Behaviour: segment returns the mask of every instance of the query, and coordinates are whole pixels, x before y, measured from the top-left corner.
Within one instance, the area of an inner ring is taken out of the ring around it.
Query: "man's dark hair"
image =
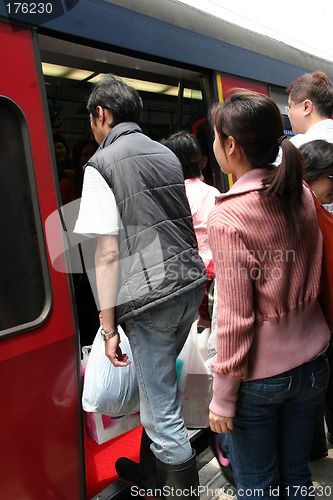
[[[181,131],[174,134],[167,139],[162,140],[161,143],[168,147],[179,159],[183,169],[184,179],[190,179],[200,177],[201,153],[200,147],[198,142],[192,134],[186,131]]]
[[[136,90],[132,87],[128,85],[122,80],[111,74],[108,74],[95,84],[87,103],[87,110],[92,115],[94,124],[96,123],[97,111],[97,106],[107,109],[113,115],[113,120],[110,127],[122,122],[134,122],[138,123],[140,120],[143,104],[141,98]]]
[[[306,170],[304,178],[307,183],[315,180],[321,176],[329,175],[333,175],[333,144],[323,140],[314,140],[300,146],[299,148],[305,158]]]
[[[333,111],[333,86],[326,74],[320,71],[316,71],[314,72],[305,74],[290,84],[286,90],[289,95],[291,100],[298,104],[307,99],[311,100],[320,115],[331,119]]]

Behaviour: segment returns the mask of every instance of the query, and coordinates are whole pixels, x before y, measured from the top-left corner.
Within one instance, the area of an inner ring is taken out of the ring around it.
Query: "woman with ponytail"
[[[217,330],[217,357],[211,364],[215,372],[213,397],[210,407],[210,428],[217,433],[226,433],[231,463],[240,499],[303,498],[315,497],[308,464],[315,421],[328,382],[329,370],[325,352],[331,335],[318,302],[322,254],[322,241],[311,193],[302,184],[304,162],[301,153],[284,137],[283,122],[279,109],[271,98],[251,91],[237,90],[224,102],[213,105],[210,111],[210,119],[215,131],[214,152],[223,173],[234,175],[237,180],[229,191],[219,196],[209,218],[208,231],[216,273],[218,297]],[[283,161],[279,167],[273,167],[280,145],[283,151]]]

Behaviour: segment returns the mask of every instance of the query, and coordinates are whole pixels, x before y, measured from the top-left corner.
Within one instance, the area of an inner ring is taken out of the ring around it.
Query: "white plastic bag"
[[[211,371],[214,375],[214,371],[211,367],[211,362],[216,359],[217,351],[217,325],[218,309],[217,290],[217,286],[215,283],[214,293],[213,310],[212,315],[211,328],[211,332],[207,342],[207,356],[206,365]]]
[[[198,349],[200,354],[204,361],[209,358],[208,357],[208,350],[207,350],[209,338],[210,338],[211,332],[210,328],[205,328],[199,333],[198,331],[197,335]]]
[[[114,367],[105,354],[105,344],[99,329],[94,340],[85,371],[82,400],[83,409],[88,412],[92,412],[112,416],[120,416],[135,413],[139,411],[140,405],[139,392],[136,373],[132,359],[132,355],[130,345],[127,337],[122,329],[118,327],[120,338],[122,351],[127,354],[132,363],[125,367]]]
[[[181,367],[179,381],[179,390],[182,406],[182,412],[186,426],[190,428],[204,428],[209,426],[209,407],[212,397],[212,388],[213,376],[209,368],[205,365],[205,361],[201,354],[203,346],[199,347],[197,327],[197,321],[192,326],[185,344],[177,359],[181,362]]]

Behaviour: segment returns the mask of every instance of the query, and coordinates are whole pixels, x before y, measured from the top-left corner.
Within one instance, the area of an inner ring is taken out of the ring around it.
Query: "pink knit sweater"
[[[315,357],[329,341],[330,333],[317,299],[319,290],[322,254],[322,241],[311,193],[305,187],[303,197],[304,205],[300,214],[304,231],[300,242],[295,247],[287,237],[285,220],[280,199],[276,197],[260,198],[259,192],[262,187],[262,180],[268,173],[263,169],[255,169],[243,175],[228,192],[217,197],[217,203],[210,215],[208,225],[209,241],[213,256],[217,281],[218,297],[217,358],[212,364],[215,372],[214,383],[214,393],[210,408],[217,415],[234,417],[240,381],[269,377],[289,370]]]

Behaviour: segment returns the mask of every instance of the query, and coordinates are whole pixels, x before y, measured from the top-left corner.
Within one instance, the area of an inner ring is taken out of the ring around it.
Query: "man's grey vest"
[[[114,193],[119,213],[119,225],[120,279],[116,310],[116,320],[118,324],[156,305],[160,304],[192,289],[205,282],[207,278],[205,267],[199,255],[191,214],[185,191],[182,168],[177,158],[169,149],[144,135],[137,124],[127,122],[116,125],[105,138],[99,149],[87,164],[97,169],[104,178]]]

